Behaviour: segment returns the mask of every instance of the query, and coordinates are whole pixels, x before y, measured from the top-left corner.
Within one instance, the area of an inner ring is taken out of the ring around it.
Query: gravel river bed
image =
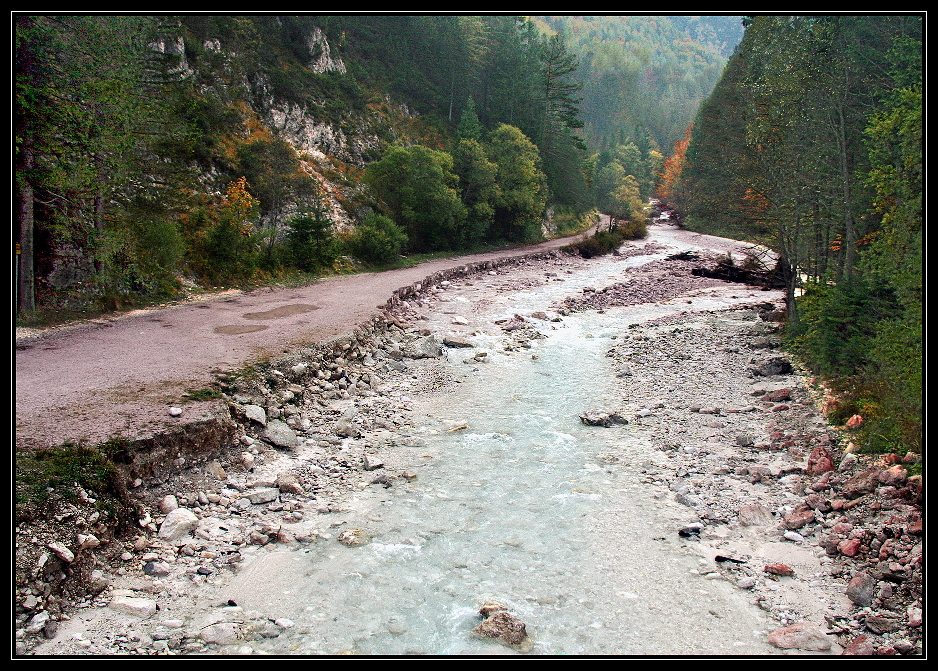
[[[328,361],[303,347],[272,361],[263,373],[227,395],[237,427],[232,449],[205,462],[178,463],[171,473],[135,482],[135,496],[146,511],[137,534],[96,546],[80,505],[70,515],[78,539],[64,538],[43,560],[65,567],[81,553],[92,568],[90,594],[51,604],[36,583],[17,587],[17,655],[442,655],[453,656],[586,655],[727,656],[921,655],[921,488],[900,465],[853,454],[842,431],[829,426],[822,411],[823,394],[780,349],[781,292],[695,276],[689,270],[729,252],[742,259],[743,244],[655,224],[646,239],[625,244],[618,254],[589,260],[559,252],[430,284],[395,304],[389,326],[372,330]],[[31,533],[23,523],[17,543]]]

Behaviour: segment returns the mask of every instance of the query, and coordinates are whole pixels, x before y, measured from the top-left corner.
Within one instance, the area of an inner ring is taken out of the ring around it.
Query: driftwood
[[[779,263],[773,270],[750,270],[738,267],[729,263],[721,261],[711,268],[699,267],[690,270],[693,275],[752,285],[770,289],[783,289],[787,287],[786,277],[783,267]]]

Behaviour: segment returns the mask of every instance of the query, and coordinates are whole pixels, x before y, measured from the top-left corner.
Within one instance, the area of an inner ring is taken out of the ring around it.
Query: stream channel
[[[440,362],[459,381],[444,392],[415,397],[411,416],[419,447],[400,447],[422,465],[417,479],[388,488],[373,485],[354,494],[342,519],[366,529],[371,541],[351,548],[332,541],[291,550],[258,548],[219,595],[247,609],[278,613],[296,623],[288,631],[257,646],[269,654],[588,655],[760,655],[780,653],[765,641],[775,623],[741,590],[724,580],[704,580],[698,571],[702,554],[676,531],[695,519],[692,510],[658,494],[645,482],[644,469],[667,461],[636,425],[586,426],[578,417],[584,410],[612,408],[623,403],[606,353],[632,325],[685,310],[719,310],[754,299],[738,292],[711,290],[694,300],[693,308],[678,300],[570,314],[558,322],[540,321],[536,327],[547,337],[530,341],[531,349],[505,353],[498,345],[505,338],[493,321],[548,310],[564,297],[622,280],[631,268],[691,247],[668,240],[667,230],[650,239],[668,246],[666,251],[627,258],[593,259],[576,271],[535,287],[496,294],[484,293],[503,279],[486,275],[448,291],[445,300],[429,309],[426,326],[434,332],[446,332],[455,313],[490,326],[471,335],[476,350],[450,349]],[[525,623],[534,646],[522,651],[472,636],[482,602],[498,600]],[[489,351],[486,363],[466,364],[466,352]]]

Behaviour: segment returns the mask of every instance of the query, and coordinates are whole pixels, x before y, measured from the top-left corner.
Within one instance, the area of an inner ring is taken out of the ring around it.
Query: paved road
[[[166,424],[180,423],[200,409],[199,404],[186,405],[186,416],[180,419],[168,419],[168,406],[180,403],[184,390],[202,388],[212,381],[214,371],[235,369],[253,360],[279,354],[299,345],[323,342],[348,333],[372,317],[396,289],[418,281],[435,272],[475,262],[558,248],[571,242],[570,237],[512,250],[434,260],[408,269],[328,278],[306,287],[229,293],[206,301],[155,310],[138,311],[113,319],[104,319],[16,343],[16,448],[58,445],[66,440],[104,441],[116,433],[134,434]]]

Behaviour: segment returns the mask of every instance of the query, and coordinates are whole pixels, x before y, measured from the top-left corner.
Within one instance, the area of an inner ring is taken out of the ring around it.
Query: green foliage
[[[241,226],[232,221],[221,221],[209,231],[202,249],[203,259],[199,264],[200,275],[213,286],[222,286],[247,282],[253,278],[261,263],[261,239],[258,234],[245,232]]]
[[[472,97],[469,97],[465,108],[462,113],[457,131],[457,135],[460,140],[471,140],[479,142],[483,139],[483,128],[478,118]]]
[[[360,261],[373,266],[386,266],[399,259],[408,242],[406,233],[390,218],[379,214],[371,213],[363,222],[357,226],[346,241],[346,246],[350,254]]]
[[[584,241],[565,247],[567,251],[576,253],[585,258],[591,258],[611,253],[618,249],[626,240],[643,238],[647,236],[647,228],[644,220],[631,220],[610,229],[598,231],[592,236]]]
[[[133,519],[134,507],[121,482],[121,477],[111,460],[100,450],[83,445],[66,444],[57,448],[16,454],[16,467],[15,500],[18,517],[39,514],[48,506],[54,495],[68,502],[79,502],[78,486],[90,497],[95,499],[94,507],[102,513],[103,522],[110,516],[119,522],[129,523]]]
[[[457,232],[458,246],[464,248],[472,247],[485,239],[494,217],[496,204],[500,194],[497,165],[489,160],[484,147],[475,139],[462,139],[457,147],[454,157],[454,171],[459,178],[459,196],[466,210],[466,217]]]
[[[339,252],[337,239],[334,234],[331,221],[320,215],[307,215],[295,217],[288,222],[287,244],[291,259],[298,268],[307,272],[311,272],[329,267],[335,262]]]
[[[547,202],[546,183],[537,147],[518,128],[502,123],[492,134],[489,144],[490,158],[497,167],[497,182],[501,192],[497,198],[492,230],[494,238],[517,242],[530,242],[541,237],[541,222]]]
[[[453,157],[447,153],[417,145],[410,147],[392,146],[379,161],[371,164],[366,168],[364,179],[385,205],[388,213],[407,233],[409,249],[420,252],[453,249],[457,242],[457,230],[465,217],[465,210],[456,190],[458,178],[454,172]]]
[[[570,51],[580,57],[576,81],[583,84],[581,114],[584,125],[584,137],[592,149],[603,149],[605,143],[621,141],[620,132],[639,143],[639,135],[648,134],[658,147],[671,147],[691,122],[700,102],[709,94],[720,75],[727,58],[743,35],[739,16],[617,16],[552,16],[534,17],[536,22],[565,35]]]
[[[791,346],[842,395],[841,409],[865,417],[858,436],[870,450],[921,449],[923,267],[921,17],[905,16],[756,16],[750,20],[743,40],[696,119],[676,199],[691,229],[767,243],[794,270],[788,287],[789,319],[786,335]]]

